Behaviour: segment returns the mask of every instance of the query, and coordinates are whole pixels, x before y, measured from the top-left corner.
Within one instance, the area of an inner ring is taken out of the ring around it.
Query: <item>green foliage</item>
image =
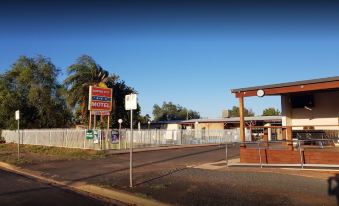
[[[106,82],[108,79],[108,72],[95,62],[90,56],[86,55],[82,55],[77,59],[75,64],[72,65],[67,68],[68,72],[68,77],[64,80],[64,84],[67,90],[67,101],[72,108],[74,108],[77,122],[79,121],[83,123],[87,122],[88,113],[88,109],[89,86],[97,85],[101,82]]]
[[[76,63],[68,67],[68,72],[69,76],[65,79],[64,83],[67,90],[67,98],[69,105],[73,108],[75,115],[76,122],[84,124],[88,122],[88,118],[89,114],[88,108],[89,86],[97,85],[101,82],[104,82],[108,87],[113,89],[113,106],[110,118],[111,126],[117,129],[118,125],[118,118],[123,120],[122,127],[128,127],[130,119],[130,112],[125,110],[125,95],[136,92],[133,88],[126,85],[124,81],[120,80],[118,75],[113,74],[109,75],[109,73],[96,63],[94,59],[87,55],[83,55],[77,59]],[[138,105],[138,109],[133,111],[134,119],[135,125],[138,121],[140,113],[140,108]],[[103,126],[107,124],[104,119],[102,122],[98,121],[98,125]]]
[[[14,113],[16,110],[20,110],[20,122],[21,128],[45,128],[66,127],[70,125],[72,116],[63,97],[64,88],[58,83],[56,78],[60,71],[52,64],[51,60],[42,56],[38,56],[34,58],[29,58],[25,56],[21,56],[12,66],[11,69],[0,76],[0,128],[12,129],[16,128],[16,122],[14,118]]]
[[[192,110],[188,110],[188,109],[183,107],[179,105],[176,105],[171,102],[163,102],[163,104],[160,108],[160,106],[156,104],[153,107],[153,112],[154,120],[157,121],[165,121],[176,120],[195,119],[200,118],[200,116],[198,112]]]
[[[106,83],[108,87],[113,89],[114,108],[111,113],[111,125],[114,129],[119,127],[118,119],[122,119],[123,120],[122,125],[123,129],[129,127],[130,123],[130,111],[126,111],[125,108],[125,96],[132,93],[137,93],[134,89],[134,88],[127,86],[124,81],[120,80],[119,80],[118,76],[117,78],[110,78]],[[136,110],[133,110],[133,124],[136,125],[140,118],[140,106],[138,105]]]
[[[279,110],[272,107],[268,108],[267,108],[263,110],[263,114],[261,115],[266,116],[279,116],[281,114]]]
[[[228,110],[230,118],[231,117],[239,117],[240,115],[239,107],[235,106],[233,106],[231,110]],[[253,111],[251,110],[253,109],[248,109],[244,108],[244,116],[248,117],[253,116],[255,115]]]

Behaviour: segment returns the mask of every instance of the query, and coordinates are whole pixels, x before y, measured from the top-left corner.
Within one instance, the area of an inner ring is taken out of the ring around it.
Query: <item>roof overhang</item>
[[[335,89],[339,89],[339,75],[334,77],[308,80],[304,81],[289,82],[287,83],[275,84],[259,86],[245,88],[233,89],[232,88],[231,92],[234,93],[236,97],[244,97],[257,96],[257,91],[259,90],[263,90],[265,95],[279,95],[289,93],[307,92],[312,91],[324,90]]]

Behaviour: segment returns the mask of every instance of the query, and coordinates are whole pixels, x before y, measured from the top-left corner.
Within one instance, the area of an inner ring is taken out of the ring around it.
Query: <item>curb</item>
[[[69,184],[66,182],[58,181],[44,177],[39,174],[35,172],[12,165],[4,162],[0,162],[0,168],[5,170],[11,172],[22,175],[27,177],[36,179],[46,183],[52,184],[81,193],[88,193],[97,197],[105,198],[114,201],[121,203],[121,205],[125,205],[152,206],[167,206],[167,204],[154,200],[143,198],[127,192],[114,189],[108,189],[94,185],[83,183],[85,182],[76,182]]]

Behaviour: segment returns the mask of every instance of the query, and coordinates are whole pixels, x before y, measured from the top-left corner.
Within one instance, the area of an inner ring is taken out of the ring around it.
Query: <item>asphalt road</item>
[[[134,188],[129,188],[129,154],[111,155],[102,159],[84,160],[58,161],[24,166],[28,169],[38,171],[46,176],[57,180],[73,182],[78,181],[126,190],[140,195],[176,205],[273,205],[337,205],[339,198],[339,174],[333,174],[332,187],[329,186],[329,179],[320,179],[288,174],[280,174],[272,172],[262,172],[247,168],[233,168],[217,170],[206,170],[188,167],[195,165],[220,161],[225,159],[225,147],[213,146],[206,147],[185,148],[166,150],[142,152],[134,154],[134,170],[133,174]],[[229,157],[239,156],[239,147],[229,148]]]
[[[129,154],[115,154],[101,159],[86,160],[59,161],[23,166],[28,169],[38,171],[43,173],[47,176],[53,176],[54,179],[64,181],[82,181],[91,183],[106,182],[107,178],[115,178],[111,185],[129,188],[128,171],[129,173]],[[135,153],[133,157],[134,173],[134,180],[136,184],[139,184],[150,179],[160,177],[178,170],[185,169],[189,166],[218,161],[225,159],[225,147],[215,146],[207,146],[203,147],[183,148],[177,149],[141,152]],[[229,147],[228,151],[230,158],[239,155],[239,147]]]
[[[106,202],[65,189],[64,189],[37,181],[17,174],[11,173],[0,169],[0,205],[3,206],[8,205],[12,206],[35,205],[33,206],[40,205],[56,206],[63,205],[82,205],[80,206],[89,205],[97,206],[102,205],[115,205],[110,203]]]

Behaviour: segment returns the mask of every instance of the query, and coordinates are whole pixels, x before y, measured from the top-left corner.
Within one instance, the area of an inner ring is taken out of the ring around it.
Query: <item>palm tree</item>
[[[75,64],[72,65],[67,68],[69,77],[65,79],[64,84],[67,89],[67,100],[69,105],[73,108],[81,110],[81,122],[84,123],[84,117],[87,116],[88,110],[87,111],[88,103],[89,91],[89,87],[97,85],[101,82],[105,82],[109,79],[109,73],[94,61],[94,59],[87,55],[83,55],[77,59]]]

